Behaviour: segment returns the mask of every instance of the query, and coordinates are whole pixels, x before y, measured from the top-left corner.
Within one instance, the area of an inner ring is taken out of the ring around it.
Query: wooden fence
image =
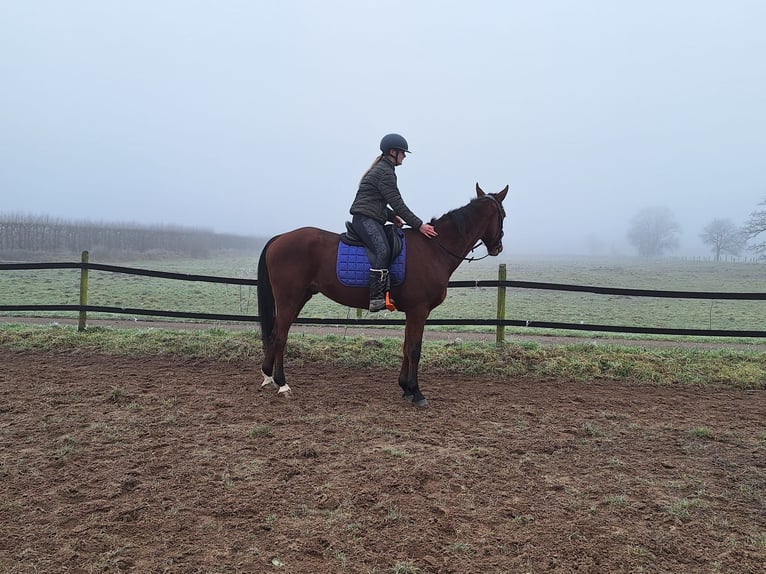
[[[496,330],[496,342],[504,342],[504,331],[506,326],[602,332],[699,336],[765,338],[766,331],[753,330],[691,329],[607,325],[506,319],[506,292],[508,288],[582,292],[606,295],[684,299],[730,300],[766,300],[766,293],[704,292],[649,290],[506,280],[506,264],[500,264],[497,280],[461,281],[449,281],[449,288],[466,288],[489,287],[497,288],[497,311],[495,319],[429,319],[426,325],[455,326],[494,326]],[[12,263],[0,264],[0,270],[81,269],[79,305],[47,305],[0,305],[0,312],[39,311],[43,312],[66,311],[79,313],[78,330],[85,330],[88,312],[209,320],[255,322],[260,321],[258,316],[190,312],[88,305],[88,271],[92,270],[169,279],[239,285],[258,286],[258,279],[235,278],[167,272],[91,263],[88,259],[88,252],[83,252],[81,262],[27,263]],[[324,318],[299,318],[295,322],[301,324],[358,325],[404,325],[404,319]]]

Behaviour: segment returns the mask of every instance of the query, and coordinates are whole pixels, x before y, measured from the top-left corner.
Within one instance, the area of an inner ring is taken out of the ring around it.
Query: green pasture
[[[559,258],[517,259],[490,258],[479,262],[463,263],[453,276],[453,280],[497,280],[499,262],[507,265],[507,279],[514,280],[645,289],[697,291],[754,292],[766,291],[766,265],[750,263],[723,263],[676,260],[649,262],[635,258],[616,259],[604,258],[574,259]],[[746,330],[763,330],[766,325],[766,303],[758,301],[703,300],[629,297],[542,290],[507,289],[506,319],[653,327]],[[153,278],[99,271],[89,271],[89,305],[207,313],[257,315],[256,287]],[[78,304],[80,270],[1,270],[0,275],[0,304]],[[256,278],[257,255],[233,257],[118,262],[120,266],[231,278]],[[449,291],[447,300],[430,315],[435,319],[492,319],[496,317],[497,290],[493,288],[454,288]],[[317,295],[305,307],[302,317],[335,318],[357,317],[357,312]],[[373,315],[363,312],[365,318],[403,318],[401,313],[380,313]],[[115,262],[90,260],[94,263],[111,264]],[[52,317],[67,315],[63,313],[48,313]],[[90,313],[88,317],[99,318],[100,314]],[[478,327],[463,327],[468,330],[482,330]]]
[[[511,336],[508,344],[500,349],[489,343],[451,342],[424,342],[423,369],[516,377],[625,380],[656,384],[724,385],[739,388],[762,388],[766,377],[766,355],[758,350],[722,350],[677,348],[659,349],[574,342],[568,345],[544,345],[528,342],[515,342]],[[646,262],[636,259],[495,259],[463,264],[453,276],[453,280],[496,280],[499,262],[507,266],[507,279],[568,284],[686,291],[761,292],[766,278],[766,266],[758,264],[681,261]],[[722,328],[738,330],[762,330],[766,324],[766,304],[756,301],[715,301],[617,297],[565,292],[509,289],[506,318],[513,319],[685,328]],[[224,329],[214,324],[206,330],[178,331],[162,329],[108,329],[91,326],[84,334],[71,327],[56,327],[54,323],[46,326],[0,325],[0,346],[43,349],[77,348],[94,352],[143,355],[163,354],[220,360],[260,361],[260,340],[253,332]],[[91,270],[89,285],[89,304],[96,305],[213,313],[257,315],[256,287],[151,278]],[[401,341],[395,338],[382,338],[373,346],[363,337],[311,336],[294,332],[287,350],[291,362],[323,362],[352,367],[398,368],[401,357]],[[36,270],[32,271],[0,271],[0,304],[78,304],[80,270]],[[120,266],[224,277],[256,278],[256,256],[177,260],[119,262]],[[454,288],[432,318],[494,318],[497,294],[495,288]],[[318,295],[307,306],[302,316],[340,318],[357,314]],[[372,317],[393,316],[381,313]]]

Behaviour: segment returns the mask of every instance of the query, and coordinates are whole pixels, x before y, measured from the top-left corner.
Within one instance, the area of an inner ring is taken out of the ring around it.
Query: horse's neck
[[[461,233],[456,220],[448,216],[443,224],[443,232],[440,228],[437,239],[445,249],[451,255],[450,274],[459,266],[479,240],[484,230],[481,226],[476,225],[473,218],[467,217],[465,223],[465,230]]]

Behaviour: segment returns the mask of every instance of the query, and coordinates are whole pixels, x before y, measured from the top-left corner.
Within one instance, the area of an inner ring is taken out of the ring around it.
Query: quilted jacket
[[[349,211],[353,215],[360,214],[374,219],[383,224],[387,221],[393,221],[396,214],[408,224],[417,230],[424,222],[414,214],[405,204],[398,189],[394,165],[388,158],[383,157],[363,176],[355,198]]]

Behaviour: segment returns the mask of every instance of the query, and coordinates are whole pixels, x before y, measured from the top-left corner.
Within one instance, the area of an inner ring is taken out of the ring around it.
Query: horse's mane
[[[431,224],[435,226],[451,221],[453,222],[460,236],[465,235],[470,227],[472,216],[475,210],[474,207],[477,201],[482,198],[474,197],[467,205],[451,210],[440,217],[436,219],[432,219]]]

